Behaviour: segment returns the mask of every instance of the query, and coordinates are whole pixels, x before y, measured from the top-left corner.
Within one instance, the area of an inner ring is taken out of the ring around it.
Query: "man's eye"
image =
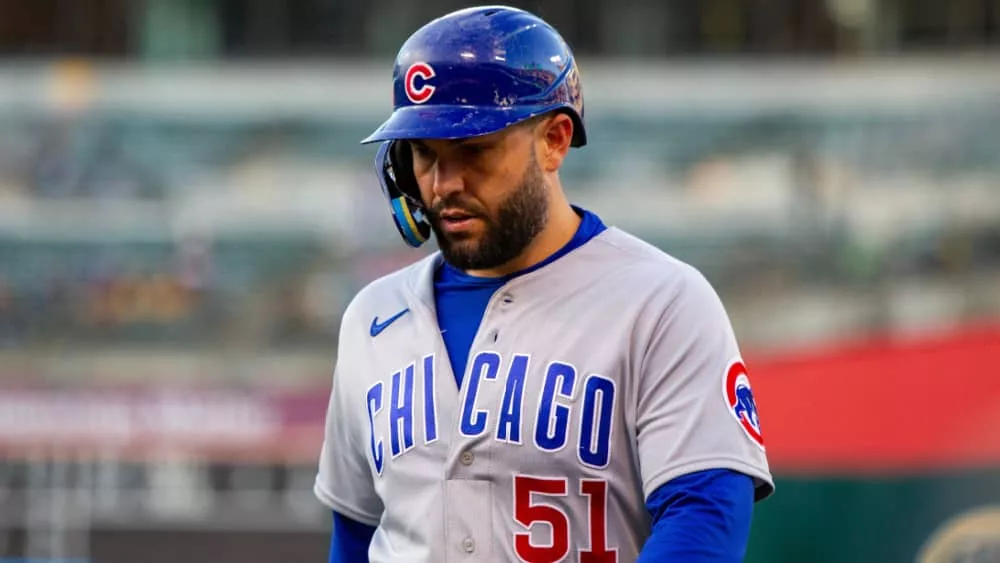
[[[481,155],[487,152],[488,148],[490,148],[485,145],[481,145],[478,144],[474,145],[467,145],[463,147],[463,150],[466,155],[473,157]]]

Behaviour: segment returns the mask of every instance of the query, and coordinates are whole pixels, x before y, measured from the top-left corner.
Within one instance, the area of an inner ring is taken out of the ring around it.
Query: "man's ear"
[[[571,145],[574,129],[573,119],[565,113],[558,112],[544,118],[536,129],[536,135],[540,142],[536,145],[541,149],[537,160],[544,171],[553,172],[559,169]]]

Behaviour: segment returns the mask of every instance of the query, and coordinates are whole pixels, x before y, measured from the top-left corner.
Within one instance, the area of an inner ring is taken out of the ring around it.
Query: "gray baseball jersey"
[[[758,499],[774,490],[749,381],[729,319],[715,291],[697,270],[613,226],[553,263],[509,281],[491,298],[474,341],[461,388],[456,385],[434,312],[433,273],[441,259],[438,253],[370,284],[355,297],[344,315],[315,493],[326,505],[350,518],[377,527],[369,551],[371,563],[556,561],[634,562],[651,529],[644,498],[659,486],[682,474],[713,468],[729,468],[754,477]]]

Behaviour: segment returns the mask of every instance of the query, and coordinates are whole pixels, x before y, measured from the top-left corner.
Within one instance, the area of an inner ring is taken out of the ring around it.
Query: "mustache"
[[[452,199],[450,200],[442,200],[427,209],[427,213],[434,219],[439,219],[441,215],[444,211],[455,212],[459,212],[474,217],[481,217],[485,216],[485,211],[478,206],[467,202],[462,202]]]

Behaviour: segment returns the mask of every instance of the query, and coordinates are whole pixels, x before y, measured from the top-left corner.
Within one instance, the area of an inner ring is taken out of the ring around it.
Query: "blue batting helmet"
[[[393,69],[393,114],[361,143],[418,138],[450,139],[489,134],[534,116],[557,109],[566,111],[574,120],[573,146],[584,146],[586,139],[583,124],[583,98],[576,61],[568,45],[554,28],[537,16],[522,10],[501,6],[485,6],[459,10],[429,22],[412,34],[399,50]]]
[[[535,116],[553,111],[565,112],[573,119],[574,129],[571,146],[580,147],[586,144],[582,88],[575,58],[566,42],[553,27],[537,16],[522,10],[504,6],[483,6],[458,10],[429,22],[412,34],[398,52],[393,69],[393,113],[363,143],[384,142],[376,157],[376,172],[389,203],[394,221],[406,243],[417,248],[428,239],[431,231],[411,168],[411,153],[400,141],[412,139],[456,139],[490,134]]]

